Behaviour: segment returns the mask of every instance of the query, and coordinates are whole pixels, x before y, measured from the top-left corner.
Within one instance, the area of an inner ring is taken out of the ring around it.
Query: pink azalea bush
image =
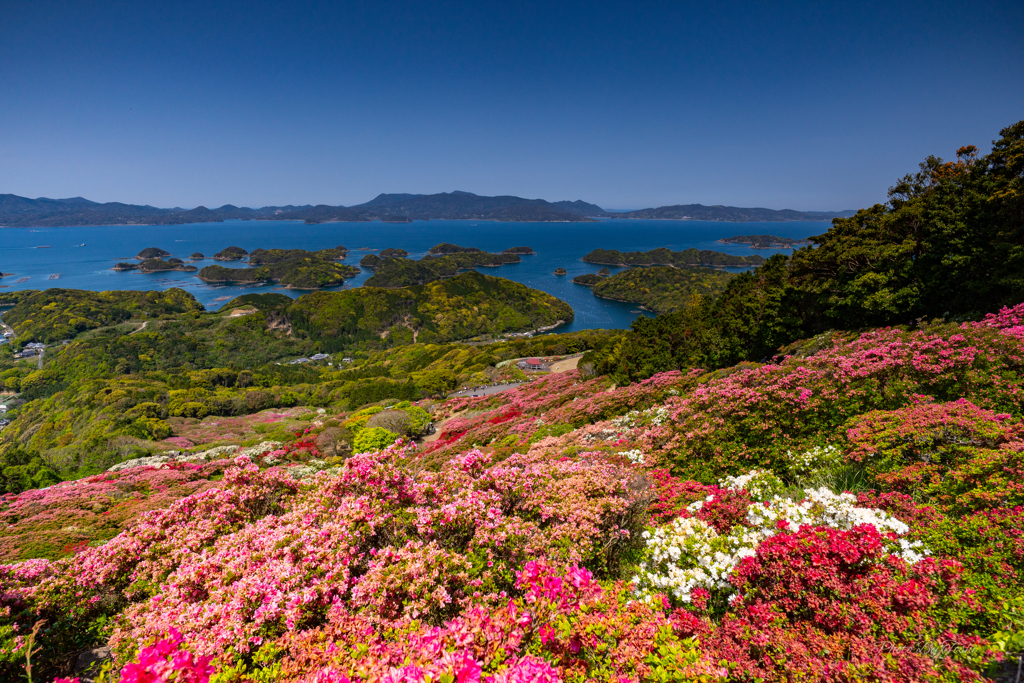
[[[165,507],[175,501],[212,486],[211,477],[223,471],[226,461],[203,464],[184,463],[159,468],[141,467],[91,476],[80,480],[60,483],[50,488],[0,496],[0,562],[39,557],[57,558],[82,549],[89,544],[108,540],[135,521],[144,512]]]
[[[770,365],[746,364],[720,372],[665,373],[625,388],[572,372],[544,377],[498,395],[449,401],[434,416],[447,419],[439,439],[418,449],[407,443],[351,457],[341,467],[298,482],[285,471],[238,457],[215,484],[208,476],[187,493],[161,470],[83,483],[110,497],[167,494],[161,505],[123,525],[103,544],[86,543],[56,557],[0,567],[0,673],[16,672],[31,623],[49,620],[41,641],[48,662],[58,662],[100,642],[113,645],[119,680],[168,680],[465,683],[707,681],[978,680],[1024,631],[1018,605],[1024,604],[1024,441],[1022,437],[1023,305],[974,322],[833,336],[826,349]],[[9,529],[37,516],[62,529],[94,516],[88,497],[57,488],[3,501]],[[665,571],[716,568],[680,594],[632,578],[657,560]],[[289,425],[289,443],[274,451],[281,460],[313,457],[320,423]],[[176,423],[177,435],[199,444],[223,426],[228,434],[240,425]],[[857,495],[818,486],[802,493],[804,478],[849,475]],[[678,543],[651,544],[674,530],[698,530]]]

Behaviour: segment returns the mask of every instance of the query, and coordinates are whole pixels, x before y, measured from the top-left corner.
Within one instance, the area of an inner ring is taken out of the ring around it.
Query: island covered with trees
[[[522,262],[518,254],[505,252],[497,254],[486,252],[474,247],[463,247],[453,244],[443,243],[433,247],[428,254],[418,261],[404,258],[385,258],[366,256],[363,260],[376,271],[366,282],[366,286],[392,288],[423,284],[456,275],[461,272],[481,267],[493,267]]]
[[[630,269],[608,276],[586,274],[573,279],[573,283],[593,287],[595,296],[641,305],[646,309],[659,314],[671,313],[679,310],[701,297],[714,298],[722,292],[735,274],[701,267],[687,266],[672,267],[654,266],[655,267]]]
[[[597,249],[590,252],[581,259],[585,262],[604,265],[625,266],[672,265],[679,266],[757,266],[765,262],[764,257],[757,255],[745,256],[728,254],[711,250],[699,250],[692,247],[678,252],[663,247],[646,252],[623,252],[616,250]]]
[[[257,249],[249,254],[249,268],[232,268],[216,265],[207,266],[198,272],[198,277],[206,282],[277,282],[290,289],[313,289],[342,285],[345,279],[353,277],[359,273],[359,268],[336,262],[347,254],[344,246],[316,251],[309,251],[297,249]]]
[[[746,235],[719,239],[718,242],[729,244],[743,244],[755,249],[782,248],[792,248],[811,244],[810,239],[802,239],[784,238],[771,235]]]

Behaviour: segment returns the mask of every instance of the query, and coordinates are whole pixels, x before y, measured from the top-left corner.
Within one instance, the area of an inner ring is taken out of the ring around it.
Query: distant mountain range
[[[269,206],[256,209],[226,205],[213,209],[201,206],[190,210],[126,204],[117,202],[99,203],[79,197],[67,199],[27,198],[11,194],[0,195],[0,227],[62,227],[100,225],[167,225],[221,221],[231,219],[260,220],[302,220],[308,223],[381,220],[391,222],[438,219],[467,219],[501,221],[550,222],[577,222],[605,218],[683,219],[727,221],[792,221],[827,220],[834,217],[853,215],[853,210],[833,213],[694,205],[679,205],[610,214],[597,205],[578,200],[553,202],[510,196],[481,196],[466,192],[430,194],[381,194],[369,202],[355,206],[305,205]]]
[[[716,205],[708,206],[697,204],[675,205],[611,214],[618,218],[719,221],[740,222],[761,221],[772,222],[795,221],[815,221],[828,220],[838,217],[848,217],[854,215],[857,211],[850,210],[835,212],[804,212],[787,209],[777,210],[762,208],[745,208]]]

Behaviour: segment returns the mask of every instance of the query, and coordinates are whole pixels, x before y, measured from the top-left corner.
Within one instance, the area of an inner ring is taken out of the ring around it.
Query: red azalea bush
[[[865,466],[880,487],[886,490],[905,492],[917,491],[945,510],[965,514],[975,510],[1024,503],[1024,433],[1019,422],[1008,416],[979,408],[964,398],[954,402],[936,404],[919,402],[894,411],[874,411],[852,420],[846,429],[848,458]]]
[[[719,625],[706,636],[705,642],[727,663],[731,680],[788,681],[796,671],[808,679],[830,681],[867,680],[982,680],[966,663],[987,656],[984,640],[963,632],[979,606],[961,582],[962,569],[956,561],[928,559],[911,566],[883,552],[883,538],[872,526],[862,526],[849,531],[806,527],[797,532],[779,534],[762,543],[754,557],[744,559],[731,579],[740,595]]]

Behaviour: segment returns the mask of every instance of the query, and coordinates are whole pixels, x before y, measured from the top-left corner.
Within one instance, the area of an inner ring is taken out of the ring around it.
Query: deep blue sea
[[[190,273],[145,274],[110,270],[116,262],[129,260],[146,247],[159,247],[184,260],[197,251],[208,257],[228,246],[238,246],[250,251],[257,248],[298,248],[312,250],[343,245],[350,250],[346,263],[356,265],[368,251],[392,247],[406,249],[412,258],[421,258],[432,246],[444,242],[496,252],[515,246],[530,246],[538,253],[522,257],[522,263],[480,270],[486,274],[507,278],[546,292],[569,303],[576,312],[575,321],[556,330],[562,332],[594,328],[626,328],[638,315],[637,306],[599,299],[587,288],[571,283],[573,276],[596,271],[601,267],[581,262],[581,257],[596,248],[645,251],[663,246],[677,251],[691,247],[745,255],[757,253],[766,256],[781,250],[753,250],[743,246],[716,243],[719,238],[751,234],[769,234],[800,239],[828,231],[829,222],[735,223],[702,221],[610,220],[582,223],[510,223],[466,220],[450,221],[420,221],[402,224],[373,222],[306,225],[299,221],[231,221],[171,226],[102,226],[66,228],[0,228],[0,271],[14,275],[0,279],[0,290],[62,288],[96,290],[161,290],[179,286],[190,292],[211,311],[236,294],[279,291],[295,298],[304,292],[269,285],[248,287],[207,285]],[[360,286],[372,273],[367,270],[345,283],[344,288]],[[566,276],[554,276],[553,271],[560,266],[569,272]],[[216,262],[209,260],[193,264],[200,268]],[[224,265],[247,266],[244,262]]]

